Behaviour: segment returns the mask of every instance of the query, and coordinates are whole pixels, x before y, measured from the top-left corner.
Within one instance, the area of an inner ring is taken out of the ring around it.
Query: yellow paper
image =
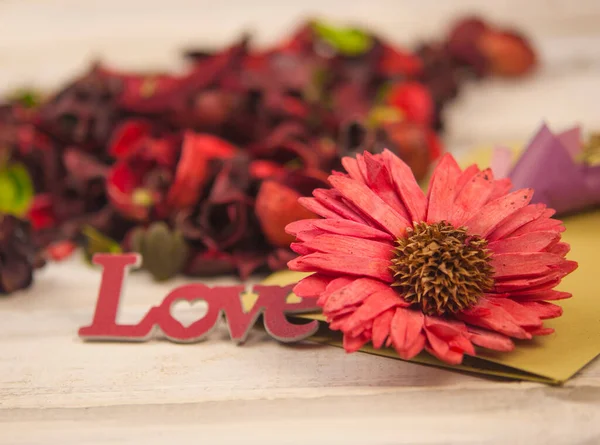
[[[536,337],[532,340],[517,341],[515,351],[501,353],[479,348],[477,357],[466,357],[462,365],[454,366],[446,364],[424,352],[410,361],[418,363],[513,379],[536,381],[554,384],[564,383],[600,353],[600,262],[597,257],[600,253],[600,210],[568,217],[563,219],[566,229],[563,235],[563,240],[571,245],[571,250],[567,257],[579,263],[578,269],[564,279],[557,289],[572,293],[572,298],[553,302],[563,307],[563,315],[556,319],[545,321],[545,326],[555,328],[555,333],[548,336]],[[296,282],[309,274],[287,271],[283,271],[272,275],[266,279],[265,284],[284,285]],[[313,339],[314,341],[342,347],[339,334],[323,329]],[[488,165],[491,154],[489,150],[482,150],[468,160],[466,164],[476,163],[482,166]],[[400,359],[392,349],[377,350],[368,346],[360,350],[364,352]],[[298,317],[325,321],[322,314],[303,314]]]

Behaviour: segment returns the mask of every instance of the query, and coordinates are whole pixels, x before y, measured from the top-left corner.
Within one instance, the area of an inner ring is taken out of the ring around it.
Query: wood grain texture
[[[78,259],[42,270],[33,288],[0,301],[0,444],[72,444],[247,443],[376,445],[401,444],[600,444],[600,361],[596,360],[562,388],[482,378],[359,353],[348,355],[336,348],[310,345],[281,346],[256,331],[243,347],[229,343],[225,327],[216,331],[208,341],[193,345],[177,345],[163,341],[135,344],[81,343],[76,330],[91,320],[100,273],[81,264]],[[456,153],[480,145],[527,139],[542,119],[559,128],[580,121],[588,130],[600,127],[598,108],[600,101],[600,3],[596,1],[450,1],[418,0],[273,2],[268,0],[219,2],[175,0],[164,2],[149,0],[86,2],[75,0],[0,0],[0,91],[27,82],[51,87],[84,69],[95,56],[127,68],[168,67],[180,61],[176,49],[196,43],[224,44],[245,26],[258,30],[262,43],[277,38],[302,16],[321,16],[372,24],[397,41],[406,43],[441,35],[449,17],[474,9],[493,19],[514,24],[531,34],[542,55],[543,67],[533,78],[520,82],[488,81],[467,87],[461,99],[448,109],[446,142]],[[156,286],[144,273],[129,277],[120,320],[134,322],[183,280]],[[208,280],[208,285],[231,281]]]

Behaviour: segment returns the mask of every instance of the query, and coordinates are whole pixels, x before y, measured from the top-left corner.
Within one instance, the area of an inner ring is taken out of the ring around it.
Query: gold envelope
[[[600,210],[563,218],[567,230],[563,234],[563,240],[571,245],[571,251],[567,257],[580,263],[578,269],[563,280],[558,289],[573,293],[572,298],[555,302],[563,307],[563,315],[556,319],[546,321],[545,326],[555,328],[555,333],[549,336],[537,337],[529,341],[517,341],[515,350],[505,353],[479,349],[477,357],[465,357],[463,364],[454,366],[443,363],[425,352],[410,361],[418,363],[513,379],[535,381],[552,384],[561,384],[568,380],[600,353],[600,262],[597,258],[600,254]],[[310,274],[288,271],[283,271],[270,275],[263,284],[278,285],[288,285]],[[324,327],[311,340],[341,347],[341,338],[338,333],[330,331]],[[361,351],[373,354],[400,359],[392,348],[378,350],[366,345]],[[467,164],[475,162],[481,166],[489,165],[490,151],[484,150],[477,153]],[[325,321],[321,313],[294,315],[294,316]]]

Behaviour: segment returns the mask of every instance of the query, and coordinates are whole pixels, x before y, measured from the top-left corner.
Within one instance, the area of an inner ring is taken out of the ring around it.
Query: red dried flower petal
[[[452,156],[446,153],[441,159],[432,176],[428,193],[428,201],[427,222],[434,222],[448,220],[452,217],[453,204],[456,194],[456,184],[461,172],[460,168]]]
[[[392,323],[390,336],[392,340],[393,347],[403,359],[410,359],[417,355],[422,350],[425,345],[425,337],[422,331],[424,324],[424,315],[419,311],[403,308],[397,308]]]
[[[554,244],[560,237],[560,233],[549,231],[540,231],[536,232],[530,232],[519,236],[501,239],[488,244],[488,248],[496,254],[527,252],[540,252],[550,245]]]
[[[458,227],[462,226],[463,222],[467,220],[483,207],[487,202],[493,188],[493,176],[490,169],[476,173],[461,189],[458,193],[458,182],[457,185],[457,195],[454,204],[454,213],[449,222]]]
[[[375,293],[381,291],[389,290],[388,286],[378,281],[368,278],[359,278],[332,292],[330,292],[326,302],[323,306],[325,315],[336,312],[349,306],[354,306],[363,302],[366,298]]]
[[[151,128],[148,122],[141,120],[128,120],[116,129],[112,135],[108,150],[108,154],[115,158],[120,158],[126,156],[136,149],[141,141],[148,136]]]
[[[542,301],[523,301],[519,304],[533,311],[539,318],[544,319],[549,319],[558,317],[562,315],[563,311],[561,307],[554,304]]]
[[[332,185],[350,202],[354,204],[361,212],[365,216],[394,236],[401,236],[409,224],[407,220],[404,218],[388,205],[375,193],[365,185],[351,179],[331,176],[329,180]]]
[[[308,253],[318,252],[327,253],[339,253],[343,255],[367,255],[371,258],[376,258],[391,259],[393,254],[393,247],[391,244],[360,238],[351,239],[343,235],[325,234],[314,237],[310,241],[306,241],[301,245],[308,250]]]
[[[386,311],[381,314],[373,321],[372,334],[372,340],[373,346],[377,349],[381,348],[386,340],[390,334],[392,320],[395,314],[395,309],[393,308]]]
[[[560,256],[544,252],[518,252],[492,255],[491,264],[494,269],[494,274],[496,279],[508,277],[522,277],[545,274],[553,270],[565,261]]]
[[[312,220],[301,220],[290,224],[286,227],[286,231],[293,235],[298,235],[299,233],[312,230],[316,228],[329,233],[359,238],[391,241],[394,238],[389,234],[372,227],[357,223],[353,221],[333,219],[316,219]]]
[[[234,157],[238,151],[236,147],[221,139],[207,134],[196,134],[187,131],[184,136],[181,158],[178,164],[173,182],[167,197],[167,204],[173,208],[180,209],[194,205],[197,201],[207,180],[208,162],[212,159],[228,159]]]
[[[287,264],[293,270],[309,272],[317,269],[325,271],[324,272],[341,273],[354,276],[364,276],[376,278],[389,283],[393,282],[388,261],[376,259],[345,255],[334,255],[318,253],[314,253],[294,259]]]
[[[473,344],[489,349],[505,352],[514,350],[515,345],[507,336],[486,330],[476,328],[472,326],[468,326],[468,331],[470,335],[470,339]]]
[[[529,44],[524,38],[513,33],[504,31],[486,30],[482,34],[477,41],[477,47],[484,57],[491,72],[496,75],[510,77],[522,76],[532,71],[536,64],[536,58],[535,53]]]
[[[313,274],[301,280],[294,288],[294,293],[299,296],[304,297],[317,297],[325,291],[327,286],[332,280],[331,278],[323,275],[317,274]]]
[[[387,77],[403,76],[412,77],[419,75],[423,69],[423,64],[421,60],[413,55],[395,48],[386,44],[382,44],[382,48],[383,52],[379,61],[378,70]]]
[[[56,216],[54,215],[52,197],[48,194],[39,194],[34,197],[27,214],[27,218],[30,222],[34,230],[38,231],[52,227],[57,224]]]
[[[404,117],[408,120],[427,126],[431,125],[434,115],[434,105],[433,100],[429,91],[424,85],[418,82],[405,82],[393,86],[387,96],[387,101],[389,105],[396,107],[402,111]]]
[[[400,198],[396,192],[394,185],[391,181],[390,177],[390,173],[385,163],[381,162],[380,157],[379,159],[367,152],[363,157],[357,157],[359,167],[365,171],[364,177],[367,185],[389,205],[405,219],[409,220],[410,217]]]
[[[558,291],[554,290],[541,290],[543,291],[531,292],[511,292],[511,298],[515,299],[521,302],[532,301],[557,300],[570,298],[572,295],[571,293]]]
[[[343,197],[339,191],[335,190],[317,189],[313,191],[313,195],[317,201],[325,207],[339,215],[340,217],[367,225],[366,219],[356,211],[356,207],[352,205],[349,201],[345,201]],[[300,202],[306,202],[305,200]]]
[[[63,241],[50,244],[45,250],[47,256],[54,261],[61,261],[71,256],[76,249],[77,245],[70,241]]]
[[[397,192],[410,215],[410,221],[421,221],[425,219],[427,204],[427,200],[408,165],[403,162],[391,152],[388,150],[384,150],[382,155],[388,166],[393,183],[394,182]]]
[[[306,218],[314,218],[314,214],[300,205],[297,199],[301,196],[299,193],[284,185],[274,181],[265,181],[261,186],[256,199],[255,211],[263,232],[270,243],[273,245],[282,247],[288,246],[295,238],[285,232],[285,227],[292,222]]]
[[[487,204],[464,224],[469,228],[470,233],[478,235],[485,238],[507,219],[514,215],[516,211],[528,205],[531,200],[534,191],[528,188],[523,190],[518,190],[508,195],[499,198]]]

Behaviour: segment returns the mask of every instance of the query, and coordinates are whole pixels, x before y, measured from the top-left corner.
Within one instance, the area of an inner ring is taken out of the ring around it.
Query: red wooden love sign
[[[91,325],[79,329],[79,336],[87,340],[149,341],[158,328],[172,342],[198,342],[210,333],[224,313],[232,341],[239,343],[243,342],[260,315],[263,315],[265,329],[274,338],[283,342],[292,342],[304,339],[315,333],[319,324],[316,320],[305,324],[294,324],[287,319],[286,314],[305,312],[312,312],[318,309],[315,299],[303,299],[296,303],[288,303],[287,298],[292,292],[293,285],[283,287],[275,286],[255,285],[252,290],[254,294],[258,294],[257,300],[249,311],[244,311],[241,296],[246,290],[244,286],[210,287],[200,283],[191,284],[178,287],[169,293],[160,305],[150,308],[141,321],[134,325],[120,324],[116,322],[123,283],[130,268],[140,267],[141,259],[139,254],[129,253],[125,254],[96,254],[93,259],[94,263],[103,267],[103,272],[95,311]],[[191,302],[202,300],[208,304],[207,313],[189,326],[185,326],[171,315],[171,307],[180,300]]]

